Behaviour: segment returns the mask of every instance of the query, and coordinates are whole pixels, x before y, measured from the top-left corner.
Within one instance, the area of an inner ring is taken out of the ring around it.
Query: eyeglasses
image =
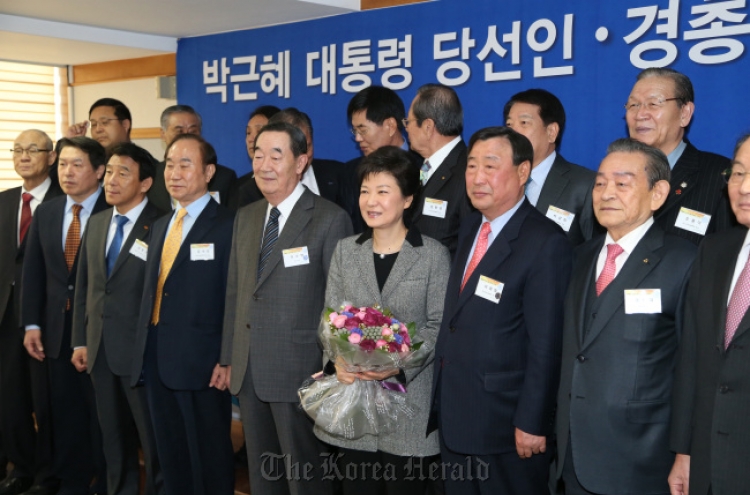
[[[32,146],[26,149],[19,147],[10,150],[14,156],[21,156],[25,153],[29,153],[28,154],[31,158],[35,157],[40,153],[53,151],[50,149],[40,149],[36,146]]]
[[[365,127],[352,127],[351,126],[350,131],[356,138],[357,134],[363,138],[369,133],[369,129]]]
[[[419,119],[412,119],[404,118],[403,120],[402,118],[402,123],[404,127],[404,128],[408,127],[409,123],[413,121],[417,121]]]
[[[100,126],[103,128],[108,127],[110,122],[113,121],[118,121],[121,119],[115,118],[102,118],[97,121],[98,120],[91,120],[90,122],[90,126],[92,130],[93,130]]]
[[[654,98],[647,101],[643,103],[635,102],[627,102],[624,106],[627,112],[636,112],[643,108],[648,111],[652,112],[657,111],[663,107],[666,102],[676,100],[682,101],[685,100],[681,97],[665,98]]]
[[[727,184],[737,185],[743,182],[747,173],[747,172],[735,169],[729,169],[723,170],[722,176]]]

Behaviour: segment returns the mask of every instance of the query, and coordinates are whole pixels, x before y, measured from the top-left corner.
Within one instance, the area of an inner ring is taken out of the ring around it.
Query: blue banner
[[[258,105],[295,106],[309,114],[314,124],[315,157],[346,161],[360,155],[346,119],[346,106],[355,92],[373,83],[395,89],[408,108],[419,86],[432,81],[454,86],[465,109],[464,139],[481,127],[503,124],[502,107],[514,93],[537,86],[555,93],[565,106],[568,121],[560,151],[568,160],[596,169],[610,141],[627,135],[624,106],[639,70],[650,66],[669,67],[689,75],[696,90],[696,108],[687,137],[700,149],[730,156],[736,137],[750,129],[748,94],[750,70],[746,48],[750,40],[750,18],[746,0],[624,0],[619,2],[540,0],[440,0],[431,2],[342,15],[318,20],[179,40],[177,56],[178,102],[194,106],[203,118],[203,134],[216,148],[220,162],[243,174],[250,170],[244,140],[248,114]]]

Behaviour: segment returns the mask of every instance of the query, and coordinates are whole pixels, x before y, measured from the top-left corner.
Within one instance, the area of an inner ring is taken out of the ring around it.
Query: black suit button
[[[69,292],[70,291],[74,290],[74,285],[69,285],[68,288]]]
[[[723,394],[727,393],[730,390],[728,386],[724,385],[721,385],[719,388],[719,392]]]
[[[251,325],[248,323],[247,322],[246,327],[247,329],[251,329]]]
[[[597,313],[592,313],[591,317],[593,318],[591,319],[595,319],[597,315]]]
[[[253,295],[252,297],[254,301],[258,301],[259,299],[260,298],[256,295]]]
[[[106,295],[110,295],[111,294],[111,290],[107,289],[106,288],[105,293]]]
[[[163,295],[163,297],[168,297],[168,293],[164,292]]]
[[[575,358],[581,363],[585,362],[587,358],[583,355],[579,355]]]
[[[452,325],[449,329],[450,333],[455,333],[455,327],[453,326]]]

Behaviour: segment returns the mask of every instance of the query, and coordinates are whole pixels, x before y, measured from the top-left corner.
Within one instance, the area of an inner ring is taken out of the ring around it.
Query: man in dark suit
[[[572,279],[566,297],[561,378],[556,423],[558,446],[557,479],[562,478],[566,495],[625,494],[669,494],[666,478],[674,457],[669,448],[669,419],[672,384],[678,344],[682,331],[682,312],[690,268],[697,248],[688,241],[663,231],[653,220],[653,213],[661,207],[669,192],[669,167],[666,157],[660,150],[631,139],[621,139],[612,143],[599,168],[593,192],[593,204],[596,217],[608,233],[582,245],[577,249]]]
[[[542,89],[530,89],[513,95],[504,107],[503,115],[506,125],[527,137],[532,144],[534,151],[530,180],[526,187],[526,195],[529,200],[540,212],[560,225],[567,232],[569,240],[575,247],[592,237],[595,223],[591,201],[591,194],[595,173],[591,170],[569,162],[562,157],[557,151],[561,143],[566,121],[565,110],[559,99],[551,93]]]
[[[21,133],[13,142],[13,158],[15,171],[23,180],[23,185],[0,193],[0,261],[0,391],[0,430],[4,449],[14,466],[8,477],[0,483],[0,495],[15,495],[26,491],[36,484],[33,493],[40,495],[53,493],[57,484],[51,473],[52,433],[46,364],[31,359],[22,344],[24,333],[20,320],[21,274],[28,230],[33,215],[40,204],[62,194],[59,182],[50,180],[49,171],[55,160],[52,141],[43,131],[28,130]],[[0,469],[5,470],[4,462]]]
[[[257,182],[265,198],[239,210],[236,220],[226,297],[221,363],[232,366],[228,382],[231,392],[239,397],[248,454],[250,487],[253,493],[273,493],[322,494],[331,493],[331,484],[315,472],[300,478],[292,471],[285,472],[282,454],[290,456],[291,462],[318,466],[326,447],[313,435],[312,423],[299,406],[298,389],[302,381],[321,368],[322,356],[317,337],[317,330],[324,304],[328,267],[337,242],[352,233],[350,220],[342,209],[311,192],[299,182],[307,164],[306,139],[297,126],[278,121],[264,127],[257,138],[254,165]]]
[[[250,113],[247,124],[245,142],[249,160],[251,164],[250,170],[248,173],[241,176],[234,182],[230,196],[230,201],[226,206],[235,211],[241,206],[260,199],[263,195],[258,191],[255,181],[252,164],[255,148],[255,140],[262,127],[266,125],[271,117],[280,111],[278,107],[271,105],[261,105]]]
[[[384,146],[394,146],[407,150],[416,168],[420,167],[423,161],[420,155],[410,149],[403,135],[403,120],[405,116],[405,108],[402,100],[393,90],[380,86],[370,86],[356,93],[347,106],[347,116],[351,124],[351,131],[363,155],[345,163],[346,173],[345,181],[351,190],[357,191],[356,195],[350,196],[350,203],[344,208],[351,217],[355,233],[362,233],[366,226],[361,214],[359,206],[359,187],[357,169],[363,157]]]
[[[410,147],[423,158],[420,177],[423,185],[419,201],[414,209],[413,223],[422,233],[439,241],[448,248],[453,259],[457,250],[459,228],[462,218],[471,211],[471,205],[467,196],[465,180],[466,160],[466,147],[461,138],[463,127],[463,111],[457,95],[451,87],[435,84],[427,84],[419,88],[404,123],[409,139]]]
[[[61,482],[60,494],[87,494],[92,477],[96,475],[97,485],[103,487],[105,478],[101,442],[90,377],[78,374],[70,362],[72,354],[71,341],[72,303],[75,295],[77,267],[80,239],[91,216],[105,208],[106,204],[99,182],[104,172],[105,150],[98,142],[86,137],[62,138],[57,171],[64,195],[39,205],[29,230],[23,269],[22,306],[22,322],[25,328],[24,346],[32,358],[48,363],[53,425],[55,471]]]
[[[199,114],[191,107],[187,105],[174,105],[166,108],[162,113],[160,118],[161,130],[161,137],[167,148],[178,134],[192,134],[201,135],[202,125],[202,120]],[[230,200],[230,195],[237,177],[235,170],[216,163],[216,171],[209,184],[208,189],[212,197],[221,204],[227,204]],[[149,201],[163,211],[170,211],[176,207],[177,201],[170,198],[165,181],[165,161],[156,163],[156,171],[154,177],[154,182],[148,193]]]
[[[698,150],[687,140],[685,134],[692,118],[695,107],[693,85],[688,77],[672,69],[664,68],[648,68],[639,74],[626,104],[626,120],[630,137],[660,149],[667,156],[671,170],[670,193],[662,208],[654,215],[655,222],[667,232],[676,234],[698,245],[706,234],[725,230],[736,223],[728,202],[725,184],[720,174],[730,166],[729,160],[722,156]]]
[[[170,194],[181,205],[173,214],[157,220],[153,225],[145,270],[145,280],[134,348],[131,385],[136,386],[142,373],[166,493],[204,495],[232,495],[234,491],[233,451],[231,441],[231,399],[225,388],[224,368],[219,365],[227,274],[232,234],[233,213],[210,198],[208,185],[215,171],[216,154],[212,146],[196,134],[181,134],[175,138],[167,151],[166,169],[167,185]]]
[[[750,425],[747,420],[750,407],[750,315],[747,310],[750,305],[750,265],[748,255],[750,251],[750,179],[750,135],[745,135],[739,140],[734,152],[731,172],[727,175],[729,201],[740,226],[707,237],[701,244],[691,275],[685,306],[685,331],[681,342],[673,395],[671,449],[677,453],[669,480],[672,495],[696,495],[750,494],[750,473],[746,467],[750,455]]]
[[[104,177],[104,187],[107,203],[114,207],[91,217],[82,242],[77,278],[78,284],[75,297],[72,334],[73,364],[79,372],[89,371],[94,389],[99,420],[102,430],[104,452],[108,467],[107,493],[138,495],[140,472],[138,456],[138,437],[143,448],[146,477],[146,494],[153,495],[163,492],[158,466],[152,427],[143,388],[131,388],[130,383],[137,318],[141,301],[146,258],[152,223],[163,213],[147,200],[146,194],[153,181],[154,167],[148,152],[132,143],[120,143],[112,148]]]
[[[527,138],[506,127],[489,127],[476,132],[470,140],[466,184],[471,203],[479,211],[466,217],[461,226],[457,251],[447,288],[444,313],[435,351],[432,409],[428,432],[438,427],[440,433],[442,462],[447,464],[445,484],[447,494],[546,495],[552,446],[548,444],[552,431],[560,363],[564,295],[570,276],[572,249],[562,229],[535,209],[524,197],[524,187],[530,172],[533,150]]]

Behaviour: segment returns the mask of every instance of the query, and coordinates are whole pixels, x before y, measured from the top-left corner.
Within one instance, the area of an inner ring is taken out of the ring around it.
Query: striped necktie
[[[278,220],[281,212],[274,206],[271,210],[264,234],[258,266],[257,278],[256,281],[260,279],[268,259],[278,238],[279,230],[279,224]]]

